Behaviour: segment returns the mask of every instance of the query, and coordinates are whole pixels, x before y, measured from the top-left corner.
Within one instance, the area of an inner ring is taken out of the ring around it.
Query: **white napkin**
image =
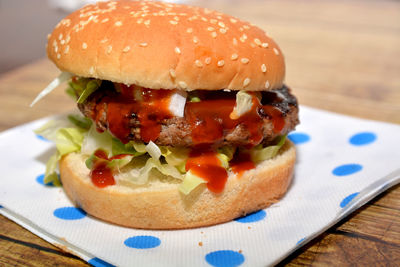
[[[73,207],[60,188],[42,184],[44,163],[54,149],[52,144],[39,138],[32,132],[39,127],[49,118],[30,123],[11,129],[0,134],[0,161],[2,165],[2,177],[0,183],[0,195],[1,213],[44,239],[77,255],[95,266],[236,266],[263,266],[275,264],[372,198],[400,181],[400,147],[398,139],[400,135],[400,126],[396,125],[359,119],[318,110],[302,106],[300,110],[301,125],[288,137],[297,144],[298,156],[293,183],[284,198],[276,204],[266,209],[237,220],[215,226],[188,230],[167,231],[137,230],[104,223],[87,215],[82,211]]]

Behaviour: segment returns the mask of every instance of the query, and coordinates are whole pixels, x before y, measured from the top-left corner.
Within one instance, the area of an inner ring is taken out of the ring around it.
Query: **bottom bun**
[[[207,226],[229,221],[233,219],[264,208],[276,202],[283,196],[290,184],[293,173],[296,155],[295,147],[288,139],[275,158],[259,163],[256,168],[243,173],[241,177],[230,173],[224,190],[221,194],[216,194],[209,191],[205,184],[200,185],[187,196],[181,193],[178,189],[179,183],[154,179],[144,186],[133,186],[116,185],[100,188],[93,185],[89,176],[90,172],[85,165],[85,157],[80,154],[72,153],[62,158],[60,165],[61,180],[66,193],[73,202],[85,210],[88,214],[109,222],[128,227],[148,229],[175,229]]]

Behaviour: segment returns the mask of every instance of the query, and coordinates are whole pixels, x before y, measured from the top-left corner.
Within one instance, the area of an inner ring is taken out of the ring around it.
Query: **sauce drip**
[[[190,152],[189,157],[185,166],[186,171],[190,171],[197,176],[202,178],[207,181],[207,188],[212,192],[217,193],[221,193],[223,190],[228,177],[227,171],[221,165],[221,163],[217,156],[217,153],[208,147],[200,147],[194,149]]]
[[[230,162],[231,170],[240,177],[246,171],[255,168],[255,164],[254,163],[251,159],[251,157],[249,153],[239,151],[239,153],[236,153],[232,160]]]
[[[106,154],[103,150],[97,150],[94,154],[94,155],[99,158],[94,160],[92,169],[90,173],[90,176],[93,184],[98,187],[103,188],[107,186],[113,185],[115,184],[115,180],[111,170],[108,166],[108,162],[109,160]]]

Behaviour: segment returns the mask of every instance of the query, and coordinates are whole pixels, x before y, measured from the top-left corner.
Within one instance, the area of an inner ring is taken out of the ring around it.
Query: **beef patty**
[[[261,101],[262,106],[257,109],[258,118],[261,118],[261,123],[257,124],[259,129],[252,129],[250,124],[244,122],[240,122],[232,128],[224,128],[216,140],[212,144],[217,147],[225,145],[244,146],[252,146],[262,143],[266,144],[272,141],[278,136],[286,134],[294,129],[299,122],[298,115],[298,106],[296,98],[290,93],[290,89],[284,85],[281,89],[267,91],[263,91]],[[157,123],[160,125],[158,137],[152,141],[158,145],[175,146],[191,147],[199,143],[193,138],[193,118],[189,119],[186,110],[184,117],[169,117],[161,119]],[[107,83],[103,83],[103,85],[95,92],[82,104],[78,104],[79,108],[84,115],[94,120],[99,131],[105,131],[109,129],[109,125],[107,112],[108,108],[108,102],[103,100],[116,97],[118,93]],[[130,130],[124,138],[125,142],[130,140],[135,141],[148,141],[143,139],[141,133],[142,129],[140,120],[136,114],[132,113],[129,118],[128,126]],[[198,91],[202,96],[216,98],[225,94],[234,98],[236,92],[210,91]],[[282,125],[278,131],[274,123],[274,119],[268,111],[267,107],[271,107],[277,113]],[[255,141],[253,137],[255,131],[260,132],[260,138]],[[187,109],[191,105],[185,105]],[[214,135],[211,131],[209,134]]]

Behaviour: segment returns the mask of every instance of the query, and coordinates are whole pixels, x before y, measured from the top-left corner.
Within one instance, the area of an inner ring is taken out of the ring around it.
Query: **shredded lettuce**
[[[51,92],[60,85],[68,80],[72,77],[72,74],[67,72],[61,72],[59,76],[52,81],[47,87],[40,92],[30,105],[30,107],[32,107],[41,99]]]
[[[55,143],[57,150],[50,158],[46,164],[46,170],[44,180],[45,183],[53,182],[54,185],[61,185],[56,172],[57,164],[63,155],[80,150],[82,142],[84,138],[84,134],[85,130],[78,128],[74,127],[68,120],[54,120],[50,121],[34,132],[38,134]]]
[[[198,186],[201,184],[206,183],[206,180],[205,180],[200,177],[195,175],[189,170],[185,175],[185,176],[182,182],[179,186],[178,188],[180,192],[181,192],[185,195],[187,195],[191,192]]]
[[[137,151],[132,144],[133,143],[124,144],[119,140],[115,138],[112,138],[112,155],[114,155],[127,154],[136,156],[144,154],[147,151]]]
[[[273,145],[265,147],[265,148],[261,145],[256,146],[256,147],[251,150],[250,149],[250,153],[252,161],[256,163],[259,162],[270,159],[277,155],[277,154],[279,150],[283,145],[285,143],[286,135],[281,136],[277,137],[275,141],[276,145]]]
[[[83,154],[90,155],[94,153],[97,149],[103,149],[109,155],[107,156],[111,156],[112,150],[112,135],[110,134],[106,131],[102,133],[99,133],[96,129],[96,125],[92,124],[91,128],[89,130],[85,135],[82,143],[81,152]]]
[[[77,101],[78,104],[82,103],[95,91],[101,86],[102,80],[94,79],[92,79],[88,81],[85,86]]]
[[[46,184],[53,183],[53,185],[58,186],[62,185],[61,184],[61,183],[58,176],[56,172],[58,161],[59,161],[61,157],[59,152],[58,151],[52,155],[49,159],[46,164],[46,169],[44,179],[44,183]]]
[[[67,116],[68,120],[76,126],[83,129],[89,130],[92,124],[92,122],[89,118],[74,114],[71,114]]]

